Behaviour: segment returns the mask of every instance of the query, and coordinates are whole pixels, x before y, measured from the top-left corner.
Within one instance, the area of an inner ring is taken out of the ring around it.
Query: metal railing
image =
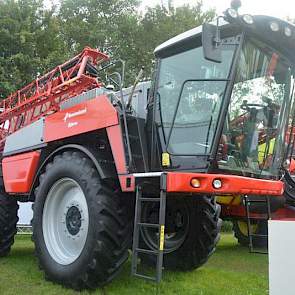
[[[32,233],[32,227],[31,225],[23,224],[17,224],[17,234],[22,235],[31,235]]]

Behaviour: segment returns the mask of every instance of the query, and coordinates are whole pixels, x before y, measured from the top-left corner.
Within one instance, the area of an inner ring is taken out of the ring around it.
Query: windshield
[[[285,58],[275,51],[267,46],[255,40],[249,40],[244,43],[239,61],[238,70],[233,88],[227,116],[219,147],[218,160],[219,168],[238,172],[243,175],[251,174],[268,176],[277,175],[279,170],[287,143],[285,137],[285,127],[287,122],[289,109],[291,105],[291,89],[293,82],[291,71],[290,64]]]
[[[235,47],[234,45],[228,45],[223,47],[222,54],[222,63],[216,63],[203,59],[203,48],[199,47],[165,58],[161,60],[158,86],[157,91],[159,114],[158,120],[158,125],[162,127],[165,142],[167,146],[167,150],[170,154],[179,155],[189,155],[206,154],[210,152],[217,121],[225,90],[227,83]]]

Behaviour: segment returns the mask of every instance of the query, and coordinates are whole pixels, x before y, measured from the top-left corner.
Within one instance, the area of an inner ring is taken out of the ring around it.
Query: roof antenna
[[[232,0],[231,3],[231,8],[237,11],[238,11],[241,6],[242,5],[241,0]]]

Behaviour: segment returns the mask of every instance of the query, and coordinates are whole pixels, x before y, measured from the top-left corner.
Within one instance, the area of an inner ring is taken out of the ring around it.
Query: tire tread
[[[113,279],[119,272],[123,263],[128,259],[128,247],[131,236],[131,230],[128,234],[124,230],[128,225],[127,215],[124,208],[121,198],[109,188],[99,179],[99,175],[91,161],[80,152],[67,151],[56,156],[51,163],[48,164],[44,172],[40,177],[39,188],[46,179],[48,172],[53,170],[55,165],[69,165],[72,163],[79,166],[81,180],[85,185],[86,193],[90,198],[91,205],[96,216],[95,245],[93,248],[92,255],[87,265],[83,268],[78,276],[72,277],[65,282],[50,273],[47,272],[40,258],[42,254],[37,242],[36,249],[36,255],[40,266],[45,272],[48,279],[77,290],[88,288],[92,289],[103,286]],[[35,223],[33,218],[33,241],[38,241],[35,229],[39,225]],[[37,192],[36,200],[38,200],[38,187]]]

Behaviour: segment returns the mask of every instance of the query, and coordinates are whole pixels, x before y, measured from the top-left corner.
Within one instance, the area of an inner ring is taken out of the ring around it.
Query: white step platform
[[[272,220],[268,221],[269,241],[268,240],[269,248],[269,295],[295,295],[295,289],[294,285],[295,281],[295,220],[287,219],[285,220]]]

